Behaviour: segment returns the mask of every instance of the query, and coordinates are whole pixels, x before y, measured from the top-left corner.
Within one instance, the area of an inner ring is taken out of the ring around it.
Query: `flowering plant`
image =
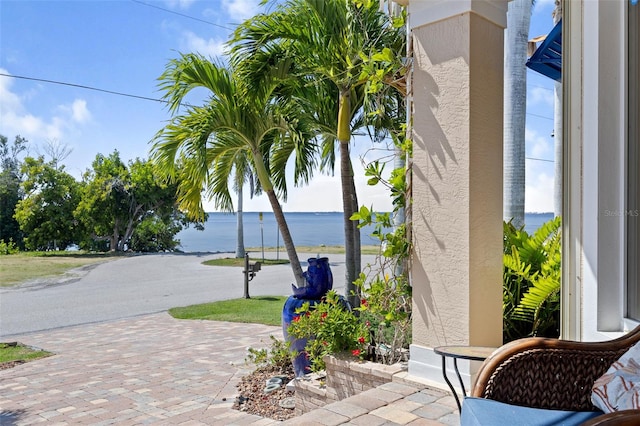
[[[305,349],[311,365],[311,371],[319,371],[325,368],[323,357],[328,354],[333,354],[346,351],[356,358],[363,359],[366,354],[370,339],[368,330],[365,324],[351,311],[347,301],[338,295],[335,291],[331,290],[326,295],[321,302],[312,307],[308,302],[296,310],[296,314],[288,329],[288,333],[297,338],[308,338]]]
[[[362,299],[359,307],[360,317],[369,323],[373,344],[376,348],[376,361],[386,364],[392,364],[404,358],[411,339],[411,312],[412,308],[411,289],[408,278],[408,264],[411,252],[409,186],[407,182],[408,167],[399,167],[393,170],[387,181],[383,177],[384,164],[376,161],[366,166],[365,173],[369,178],[369,185],[383,184],[391,191],[394,208],[392,213],[377,213],[363,206],[351,218],[359,220],[359,227],[373,226],[374,230],[371,236],[379,240],[380,250],[375,262],[368,265],[354,283]],[[412,143],[403,136],[405,128],[398,133],[392,135],[397,154],[411,159]]]

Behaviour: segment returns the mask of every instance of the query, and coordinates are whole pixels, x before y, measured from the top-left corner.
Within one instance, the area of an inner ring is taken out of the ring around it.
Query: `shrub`
[[[6,241],[0,240],[0,255],[8,255],[15,254],[19,252],[19,249],[15,243],[10,239],[7,243]]]
[[[519,338],[531,336],[559,337],[560,284],[561,274],[561,235],[560,231],[561,219],[557,217],[542,225],[533,235],[529,235],[523,228],[516,229],[511,222],[504,222],[503,287],[503,339],[505,343]]]
[[[248,348],[249,353],[245,359],[245,362],[254,364],[258,368],[270,366],[282,372],[284,372],[291,368],[292,354],[289,347],[289,343],[278,339],[271,335],[271,345],[269,349],[262,349]]]
[[[368,330],[365,325],[350,309],[346,300],[338,296],[336,292],[331,289],[320,302],[312,306],[307,302],[301,307],[296,310],[296,315],[288,329],[290,336],[302,339],[308,339],[305,349],[311,365],[311,371],[319,371],[325,368],[323,359],[324,355],[348,352],[356,358],[361,359],[365,357],[370,339]]]
[[[361,221],[361,226],[374,225],[373,236],[380,241],[381,250],[374,263],[367,266],[355,283],[362,297],[361,305],[358,309],[371,331],[371,339],[375,346],[375,360],[385,364],[393,364],[403,358],[402,348],[407,348],[411,340],[411,287],[408,283],[406,261],[409,257],[410,245],[405,224],[393,226],[391,213],[373,213],[363,206],[355,216]]]

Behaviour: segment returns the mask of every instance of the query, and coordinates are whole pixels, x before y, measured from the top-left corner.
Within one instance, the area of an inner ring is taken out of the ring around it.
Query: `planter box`
[[[333,402],[352,396],[392,381],[393,375],[407,370],[405,364],[385,365],[368,361],[355,360],[352,355],[345,354],[336,356],[326,356],[324,360],[326,365],[326,374],[311,374],[295,381],[296,414],[299,415]]]

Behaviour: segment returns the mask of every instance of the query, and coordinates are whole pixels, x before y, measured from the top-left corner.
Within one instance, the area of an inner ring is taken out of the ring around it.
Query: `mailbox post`
[[[244,299],[250,299],[249,292],[249,283],[255,276],[257,272],[261,270],[261,262],[256,262],[252,264],[249,261],[249,252],[245,252],[245,266],[243,271],[244,277]]]

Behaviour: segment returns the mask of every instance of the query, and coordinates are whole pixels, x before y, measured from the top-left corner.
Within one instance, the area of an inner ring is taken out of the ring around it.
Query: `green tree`
[[[361,270],[360,233],[357,221],[350,218],[359,210],[350,154],[350,146],[353,130],[375,124],[371,118],[383,117],[387,111],[382,108],[369,108],[375,103],[365,103],[365,88],[372,80],[368,60],[383,52],[391,57],[403,57],[405,52],[405,38],[403,32],[393,25],[392,19],[379,10],[379,2],[370,0],[291,0],[276,6],[271,13],[258,15],[239,26],[232,41],[233,64],[259,74],[264,68],[263,64],[283,66],[288,61],[295,66],[286,66],[290,76],[299,83],[308,104],[315,111],[309,111],[317,120],[317,128],[324,138],[324,165],[333,167],[335,140],[339,148],[345,236],[346,286],[347,297],[356,306],[359,300],[354,282]],[[381,73],[377,77],[378,83],[387,83],[395,80]],[[371,100],[382,100],[385,105],[386,100],[382,91]]]
[[[130,248],[134,251],[139,252],[153,252],[174,251],[179,244],[179,241],[174,239],[175,235],[182,229],[182,220],[171,215],[165,215],[163,216],[155,215],[144,217],[135,228],[131,238]]]
[[[0,240],[7,244],[11,241],[21,248],[23,247],[23,235],[18,222],[14,216],[16,206],[23,196],[21,186],[22,176],[20,170],[22,161],[20,157],[27,149],[28,141],[20,136],[15,137],[13,144],[9,143],[7,137],[0,135]]]
[[[237,195],[236,216],[237,214],[236,239],[236,250],[235,254],[236,258],[245,258],[244,235],[243,210],[243,195],[246,183],[249,183],[249,194],[250,198],[261,193],[260,184],[256,185],[257,178],[251,168],[251,163],[246,154],[237,156],[234,167],[235,171],[234,173],[235,179],[233,184],[233,188]]]
[[[17,205],[15,211],[15,217],[25,235],[24,241],[27,248],[33,250],[63,250],[78,241],[78,225],[74,218],[73,213],[79,202],[79,184],[74,177],[64,171],[64,166],[57,165],[52,162],[45,162],[44,157],[37,158],[25,157],[21,170],[25,177],[22,186],[25,196]]]
[[[236,165],[249,163],[256,175],[262,191],[267,194],[289,258],[297,286],[305,285],[299,260],[278,197],[286,198],[285,165],[291,154],[295,153],[295,182],[307,182],[313,163],[315,146],[306,142],[309,138],[300,134],[306,131],[302,120],[293,121],[292,107],[273,101],[275,85],[267,82],[259,86],[247,86],[237,75],[197,54],[183,54],[180,58],[170,61],[160,79],[160,87],[174,117],[157,135],[152,150],[152,157],[157,166],[178,183],[178,198],[180,205],[192,219],[196,220],[203,214],[202,194],[214,201],[216,208],[225,211],[233,211],[233,204],[229,190]],[[195,88],[204,88],[210,90],[210,97],[204,106],[188,106],[183,114],[178,114],[185,97]]]
[[[121,251],[131,246],[131,239],[139,225],[149,218],[157,218],[155,223],[165,223],[172,236],[183,227],[178,225],[185,219],[176,210],[176,189],[175,185],[165,183],[158,175],[151,162],[138,159],[130,162],[128,166],[120,159],[119,153],[116,151],[107,157],[101,154],[97,155],[90,170],[85,173],[80,203],[75,212],[76,218],[88,228],[87,237],[83,243],[87,247],[91,240],[109,241],[110,251]],[[144,245],[137,239],[138,246]],[[145,223],[148,227],[154,221]]]

